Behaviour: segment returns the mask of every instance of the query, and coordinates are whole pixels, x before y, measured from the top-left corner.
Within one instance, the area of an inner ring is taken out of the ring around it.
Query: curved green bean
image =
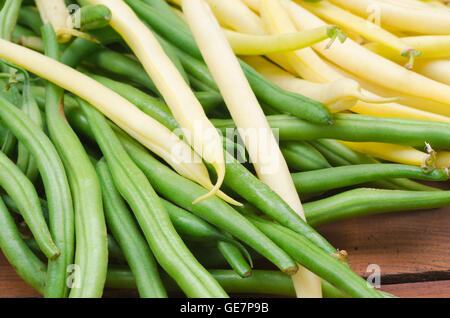
[[[450,205],[450,191],[418,191],[385,190],[375,189],[361,188],[344,192],[318,201],[310,202],[304,204],[304,209],[307,220],[311,226],[318,227],[324,224],[332,222],[371,214],[391,212],[406,210],[426,209],[437,208]]]
[[[146,177],[130,158],[125,151],[104,117],[94,108],[78,98],[78,100],[88,120],[90,126],[105,157],[113,177],[114,183],[121,194],[129,204],[158,262],[170,276],[174,278],[186,294],[191,297],[226,297],[227,295],[220,286],[192,255],[176,232],[163,206]]]
[[[52,239],[51,235],[44,218],[36,191],[33,185],[27,177],[22,172],[4,153],[0,152],[0,185],[17,205],[17,207],[36,240],[40,248],[49,259],[55,260],[59,255],[58,249]]]
[[[420,167],[400,164],[363,164],[356,165],[336,167],[318,170],[297,173],[293,173],[292,177],[296,188],[299,193],[311,193],[330,190],[386,178],[409,178],[432,181],[447,181],[449,177],[448,170],[442,169],[438,169],[428,173]]]
[[[75,263],[79,268],[79,275],[76,274],[69,297],[101,297],[107,270],[107,251],[106,228],[104,217],[100,185],[94,168],[82,144],[61,113],[60,105],[65,91],[52,83],[48,83],[46,91],[46,121],[50,136],[57,149],[65,166],[73,199],[75,214],[75,234],[76,238]],[[46,48],[46,54],[54,59],[59,60],[59,47],[55,33],[51,25],[47,24],[41,30]]]
[[[83,6],[80,10],[79,14],[80,20],[80,31],[86,31],[98,29],[108,26],[112,16],[111,12],[107,6],[101,5],[89,5]]]
[[[167,296],[165,289],[161,282],[159,275],[157,266],[150,249],[147,243],[141,233],[135,221],[115,186],[108,167],[104,159],[98,162],[96,167],[102,188],[105,210],[105,214],[109,229],[117,240],[124,254],[126,260],[136,280],[139,293],[141,297],[162,298]]]
[[[20,276],[31,286],[39,292],[43,294],[46,275],[46,267],[32,251],[28,247],[23,240],[20,233],[17,228],[2,199],[0,199],[0,247],[6,258]]]

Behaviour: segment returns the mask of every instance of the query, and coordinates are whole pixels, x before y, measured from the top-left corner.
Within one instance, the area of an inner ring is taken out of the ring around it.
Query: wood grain
[[[324,226],[319,230],[336,248],[348,250],[349,256],[349,262],[353,270],[361,276],[368,276],[367,267],[370,263],[379,265],[381,269],[382,279],[385,283],[399,283],[409,281],[450,280],[450,207],[433,210],[402,212],[370,216],[357,219],[343,221]]]

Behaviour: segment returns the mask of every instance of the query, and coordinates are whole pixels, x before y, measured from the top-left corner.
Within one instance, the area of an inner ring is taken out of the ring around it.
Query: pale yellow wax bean
[[[304,219],[303,209],[288,169],[287,165],[265,116],[225,36],[207,3],[202,0],[181,0],[183,11],[193,34],[202,53],[203,57],[211,72],[218,86],[227,106],[246,145],[250,157],[260,179],[277,193]],[[299,296],[314,297],[321,297],[321,289],[320,278],[300,266],[299,273],[294,276],[294,283]]]
[[[307,48],[292,52],[288,52],[283,54],[290,65],[294,68],[298,75],[307,80],[319,83],[324,83],[338,79],[339,75],[325,65],[319,57],[315,54],[311,48]],[[291,19],[278,0],[261,0],[260,5],[260,14],[270,34],[277,34],[290,33],[298,31],[292,22]],[[340,43],[335,43],[335,45],[340,45]]]
[[[242,3],[238,0],[206,0],[218,20],[235,30],[244,33],[258,35],[264,35],[264,25],[257,15],[251,11]],[[239,16],[245,16],[245,19],[240,19]]]
[[[450,58],[448,59],[441,59],[421,60],[416,62],[414,70],[419,73],[430,78],[445,84],[450,85]]]
[[[444,104],[450,109],[450,87],[422,76],[373,53],[349,39],[344,43],[327,48],[323,43],[319,43],[313,46],[314,49],[331,61],[346,70],[378,85],[389,88],[394,87],[396,91]],[[303,30],[317,27],[325,24],[324,22],[299,5],[289,0],[280,0],[285,6],[299,30]],[[446,110],[437,109],[433,112],[440,114],[445,114]]]
[[[355,142],[339,141],[344,145],[353,150],[373,156],[377,158],[393,162],[409,165],[422,166],[429,157],[427,153],[419,151],[409,146],[382,143],[368,142]]]
[[[402,60],[404,64],[409,61],[405,58],[409,58],[414,51],[421,51],[413,45],[404,41],[371,21],[355,15],[325,0],[315,3],[304,2],[297,2],[313,13],[331,23],[333,23],[358,34],[359,34],[367,40],[382,44],[392,51],[397,56]],[[401,54],[405,54],[404,58]]]
[[[427,112],[396,103],[379,104],[369,103],[359,101],[352,110],[352,111],[363,114],[385,117],[388,116],[404,118],[419,119],[448,122],[450,121],[449,117]],[[270,54],[269,58],[289,72],[295,74],[295,70],[291,67],[286,59],[280,54]],[[322,76],[328,78],[329,78],[328,82],[332,81],[331,78],[337,77],[340,78],[344,78],[343,75],[333,69],[330,71],[330,67],[326,68],[321,65]],[[259,6],[256,2],[260,0],[242,0],[248,5],[257,12],[259,12]],[[293,3],[289,3],[283,2],[283,6],[287,7],[287,11],[291,16],[295,14],[295,8]],[[363,93],[373,97],[380,97],[370,92],[363,90]],[[310,64],[311,67],[315,67],[315,64]],[[295,19],[293,19],[294,22],[299,22]]]
[[[357,104],[358,100],[363,100],[367,102],[378,103],[385,103],[393,100],[376,97],[370,97],[362,94],[360,85],[357,81],[347,78],[343,78],[329,83],[321,84],[311,82],[298,78],[265,59],[259,56],[245,57],[245,61],[262,75],[285,90],[300,94],[323,103],[329,108],[331,112],[338,112],[350,109]]]
[[[137,16],[130,7],[121,0],[88,0],[92,4],[103,4],[111,10],[112,16],[110,24],[122,37],[135,54],[155,84],[182,129],[184,135],[195,151],[214,167],[217,173],[217,182],[214,188],[206,195],[199,200],[203,200],[213,195],[219,190],[225,175],[225,166],[222,140],[217,131],[207,117],[200,103],[177,69],[165,53],[158,41],[149,29]]]
[[[393,111],[401,106],[407,106],[409,109],[412,116],[413,114],[413,110],[416,115],[421,115],[416,119],[444,121],[450,121],[450,109],[448,109],[446,105],[432,101],[405,94],[394,90],[394,88],[390,89],[383,87],[381,87],[346,71],[334,64],[328,61],[325,61],[328,65],[347,78],[353,79],[359,82],[365,94],[370,94],[369,91],[381,96],[392,97],[392,98],[397,97],[401,101],[402,105],[390,103],[387,106]],[[436,109],[440,109],[441,115],[432,112]],[[387,112],[385,116],[389,115],[391,113]],[[411,118],[410,116],[405,118]]]
[[[337,27],[331,26],[326,26],[314,29],[303,32],[297,32],[289,34],[269,35],[252,35],[236,32],[229,30],[224,30],[227,39],[235,54],[240,55],[263,55],[273,53],[293,51],[305,48],[328,38],[334,32],[338,32]]]
[[[35,74],[73,93],[91,104],[125,131],[173,167],[177,172],[209,189],[213,187],[209,178],[208,172],[200,157],[195,154],[192,149],[167,128],[141,111],[127,100],[98,82],[76,70],[34,51],[4,40],[0,40],[0,57],[22,67]]]
[[[68,42],[72,37],[69,32],[72,28],[72,22],[71,17],[67,8],[65,4],[64,0],[35,0],[36,5],[38,9],[42,20],[44,24],[51,23],[55,31],[58,36],[58,41],[62,43]]]
[[[401,30],[425,34],[450,34],[450,11],[437,8],[427,8],[416,6],[406,5],[400,2],[381,0],[329,0],[333,3],[366,18],[380,22],[382,26],[387,26]]]

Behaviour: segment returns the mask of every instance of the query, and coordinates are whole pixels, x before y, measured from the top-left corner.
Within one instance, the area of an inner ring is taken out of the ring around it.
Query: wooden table
[[[450,297],[450,207],[424,211],[402,212],[371,216],[358,219],[343,221],[322,227],[320,231],[336,248],[348,250],[349,256],[349,261],[353,270],[363,277],[368,277],[367,267],[371,264],[377,264],[381,270],[381,289],[400,297]],[[0,297],[39,297],[38,293],[24,283],[17,275],[0,252]],[[106,296],[131,296],[129,294],[108,290]]]

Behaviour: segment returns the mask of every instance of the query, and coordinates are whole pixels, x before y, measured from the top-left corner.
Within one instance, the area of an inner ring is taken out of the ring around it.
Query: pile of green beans
[[[50,230],[54,241],[61,255],[55,260],[49,261],[45,293],[50,297],[63,297],[67,295],[68,289],[66,283],[66,279],[68,275],[67,270],[68,266],[73,263],[74,247],[74,219],[72,201],[70,190],[65,170],[60,158],[54,146],[49,139],[31,119],[5,99],[0,96],[0,117],[19,141],[28,149],[36,161],[45,189],[48,198],[50,217]]]
[[[226,152],[226,174],[224,183],[235,191],[244,198],[258,207],[265,213],[269,215],[282,224],[305,236],[332,254],[337,251],[325,239],[310,227],[275,193],[266,185],[260,181],[249,171],[235,159]],[[174,119],[167,106],[156,99],[149,96],[128,85],[99,76],[92,77],[109,88],[115,91],[134,104],[143,111],[160,122],[167,127],[172,130],[179,128],[178,124]],[[92,136],[86,120],[74,104],[68,105],[67,102],[71,100],[66,98],[66,115],[68,119],[74,127],[88,136]]]
[[[271,126],[279,137],[281,150],[303,205],[306,222],[274,191],[257,177],[237,136],[223,136],[225,175],[221,190],[244,205],[233,207],[215,195],[193,205],[196,199],[208,193],[207,189],[180,175],[84,100],[8,61],[0,60],[0,249],[19,275],[31,286],[46,297],[97,298],[103,296],[105,288],[135,288],[141,298],[164,298],[182,293],[188,297],[229,297],[228,293],[295,297],[296,293],[291,276],[303,267],[320,278],[323,296],[333,298],[362,297],[379,298],[392,296],[369,287],[365,280],[352,271],[346,259],[347,253],[336,248],[320,234],[319,227],[328,223],[380,213],[435,208],[450,206],[450,192],[412,181],[444,182],[449,180],[449,169],[432,169],[391,163],[351,150],[337,140],[390,143],[422,148],[427,144],[439,151],[450,149],[450,124],[399,118],[374,117],[350,113],[331,114],[323,104],[300,95],[286,91],[275,85],[239,59],[239,63]],[[66,5],[78,3],[82,8],[76,13],[81,24],[75,28],[84,34],[64,44],[58,43],[56,33],[51,24],[44,24],[32,0],[6,0],[0,10],[0,38],[28,47],[80,72],[120,95],[146,114],[172,131],[179,131],[180,127],[153,81],[120,34],[110,24],[113,15],[106,5],[93,5],[88,0],[66,1]],[[163,0],[124,0],[152,33],[185,82],[190,87],[219,133],[236,127],[217,86],[185,21]],[[216,170],[206,162],[212,182],[217,179]]]
[[[191,204],[195,199],[207,193],[207,190],[193,182],[177,174],[154,158],[140,145],[124,134],[120,134],[120,138],[124,147],[130,156],[143,172],[155,188],[161,195],[201,217],[212,224],[227,231],[234,236],[244,242],[263,255],[283,271],[287,273],[292,274],[297,271],[297,267],[292,259],[281,249],[266,237],[249,222],[226,203],[217,197],[213,197],[195,204]],[[173,191],[176,187],[177,191]]]
[[[90,105],[79,99],[80,104],[99,145],[110,169],[114,182],[118,190],[130,206],[159,264],[175,279],[186,294],[191,297],[226,297],[227,295],[220,286],[198,262],[186,247],[176,232],[162,204],[148,181],[140,169],[130,159],[104,117]]]

